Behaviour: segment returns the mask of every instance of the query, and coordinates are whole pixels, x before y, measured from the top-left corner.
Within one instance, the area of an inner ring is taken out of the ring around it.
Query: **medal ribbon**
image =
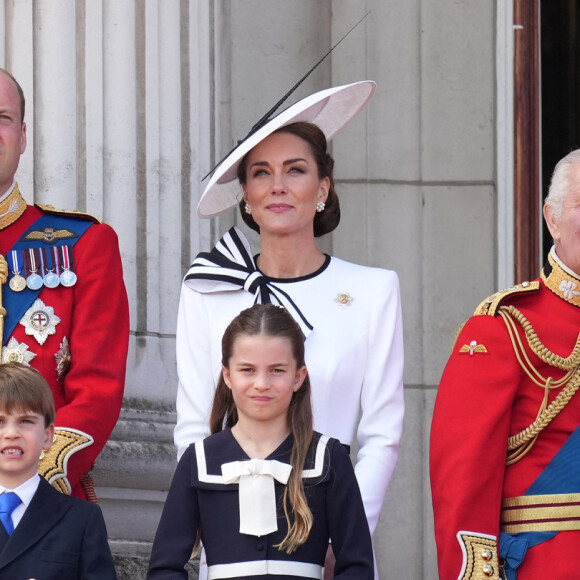
[[[19,259],[19,252],[15,250],[11,250],[8,255],[9,266],[13,274],[16,275],[20,274],[22,268],[22,264],[20,264]]]
[[[58,247],[53,247],[49,249],[47,247],[47,252],[51,254],[51,259],[53,256],[54,260],[54,265],[56,274],[60,276],[61,271],[60,264],[60,260]]]
[[[44,254],[44,248],[40,248],[39,252],[40,265],[41,269],[40,273],[43,278],[47,271],[45,267]]]
[[[46,270],[46,272],[55,272],[55,264],[53,263],[52,250],[51,248],[41,248],[41,258],[43,266]]]
[[[47,214],[43,214],[27,229],[13,247],[9,254],[13,257],[12,251],[25,253],[27,249],[44,247],[48,245],[56,250],[65,241],[59,241],[49,244],[42,239],[26,239],[26,236],[32,232],[43,232],[46,227],[50,227],[55,230],[66,229],[73,231],[78,237],[66,240],[67,247],[71,249],[95,222],[85,219],[78,219],[68,216],[62,216]],[[19,321],[40,293],[42,288],[36,291],[25,288],[22,292],[6,291],[3,296],[3,304],[7,311],[4,321],[4,345],[8,342],[15,328]],[[68,256],[72,267],[72,260]]]
[[[289,295],[276,285],[256,268],[248,242],[239,229],[233,227],[225,234],[211,251],[199,253],[185,277],[184,283],[198,292],[205,293],[243,289],[254,296],[254,303],[272,303],[285,307],[300,326],[305,336],[309,335],[313,327],[304,316]]]
[[[29,275],[37,272],[38,269],[37,264],[37,256],[35,248],[31,248],[24,251],[25,264],[25,268],[28,274]]]
[[[63,270],[72,270],[72,253],[69,252],[69,245],[64,245],[59,247],[62,253],[62,262],[61,262]]]

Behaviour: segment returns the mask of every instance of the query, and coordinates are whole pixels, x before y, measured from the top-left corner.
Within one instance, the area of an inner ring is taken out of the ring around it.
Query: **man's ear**
[[[543,210],[543,214],[548,228],[552,237],[556,242],[560,240],[560,229],[559,222],[555,219],[553,209],[550,204],[544,204]]]

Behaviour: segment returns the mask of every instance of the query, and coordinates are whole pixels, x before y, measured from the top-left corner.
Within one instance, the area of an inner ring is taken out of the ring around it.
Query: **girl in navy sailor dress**
[[[179,461],[153,544],[148,579],[188,579],[184,568],[200,538],[206,550],[209,580],[265,578],[283,580],[310,578],[321,579],[329,540],[336,556],[335,579],[373,580],[374,569],[371,539],[359,489],[348,453],[339,441],[313,431],[309,380],[304,361],[304,337],[298,325],[285,309],[271,305],[254,305],[237,316],[227,328],[222,341],[223,366],[213,405],[210,422],[213,435],[190,446]]]

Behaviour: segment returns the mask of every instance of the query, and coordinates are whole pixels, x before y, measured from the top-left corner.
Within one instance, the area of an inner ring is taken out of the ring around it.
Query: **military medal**
[[[49,288],[56,288],[60,283],[60,279],[59,275],[55,273],[55,269],[53,264],[52,257],[50,249],[42,247],[40,252],[41,262],[42,269],[44,273],[43,280],[44,285]]]
[[[9,283],[10,288],[15,292],[20,292],[26,288],[26,281],[24,277],[20,275],[21,265],[19,264],[18,251],[12,250],[9,256],[10,263],[13,276],[10,280]]]
[[[10,288],[15,292],[19,292],[23,290],[27,287],[26,281],[23,277],[18,274],[15,274],[11,279],[9,283]]]
[[[44,285],[49,288],[56,288],[60,283],[60,277],[53,271],[48,271],[45,275],[43,279]]]
[[[62,266],[63,270],[60,276],[60,282],[63,286],[67,287],[71,287],[75,285],[77,281],[77,276],[72,270],[72,256],[70,252],[68,246],[65,245],[60,247],[62,254]]]
[[[36,291],[40,289],[43,285],[43,278],[37,272],[38,269],[37,264],[37,257],[35,249],[32,248],[25,251],[28,256],[28,265],[27,263],[29,274],[26,280],[26,284],[30,290]]]
[[[53,308],[45,305],[41,299],[37,298],[29,309],[25,313],[20,322],[25,328],[26,334],[34,337],[40,345],[44,344],[48,336],[56,333],[56,325],[60,322],[60,318],[55,314]]]
[[[71,287],[75,285],[77,281],[77,277],[75,273],[70,270],[66,269],[60,274],[60,281],[63,286],[67,287]]]
[[[30,348],[26,344],[20,343],[13,337],[11,337],[7,345],[2,348],[1,357],[1,363],[4,364],[12,362],[17,362],[29,366],[30,361],[37,355],[28,349]]]
[[[67,337],[63,337],[59,350],[56,354],[55,357],[57,365],[57,380],[60,380],[68,371],[70,367],[71,361],[71,354]]]

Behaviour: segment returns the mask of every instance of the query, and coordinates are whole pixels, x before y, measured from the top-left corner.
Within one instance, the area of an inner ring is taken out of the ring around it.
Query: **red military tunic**
[[[440,579],[444,580],[498,578],[497,543],[499,536],[502,501],[506,498],[521,498],[580,423],[580,394],[575,394],[539,433],[531,448],[520,447],[521,459],[507,466],[508,438],[518,434],[534,423],[541,409],[547,377],[552,377],[556,387],[548,390],[546,406],[550,404],[568,383],[580,383],[580,278],[564,268],[550,255],[548,264],[539,280],[496,294],[483,303],[462,328],[442,377],[436,401],[431,433],[431,481]],[[555,537],[528,549],[524,559],[517,571],[518,580],[545,578],[564,580],[578,577],[577,550],[580,543],[580,531],[560,531]],[[527,333],[515,317],[520,315],[508,307],[515,307],[528,322]]]
[[[46,458],[41,461],[40,472],[59,490],[80,497],[96,500],[89,478],[82,486],[81,478],[87,474],[110,435],[119,416],[124,388],[129,329],[128,305],[116,233],[109,226],[83,214],[68,214],[25,205],[16,186],[7,198],[0,203],[0,253],[8,259],[13,246],[38,218],[47,213],[69,220],[85,219],[93,222],[72,248],[73,268],[77,276],[77,283],[69,288],[59,284],[56,288],[42,287],[37,298],[42,301],[41,316],[50,318],[55,333],[41,337],[43,344],[33,335],[26,332],[31,326],[25,313],[9,337],[5,336],[1,361],[18,360],[39,370],[50,385],[55,400],[57,437]],[[11,203],[20,205],[17,213],[4,215]],[[7,282],[2,287],[5,306],[7,295],[13,291]],[[15,274],[10,271],[8,280]],[[46,247],[53,247],[48,241]]]

